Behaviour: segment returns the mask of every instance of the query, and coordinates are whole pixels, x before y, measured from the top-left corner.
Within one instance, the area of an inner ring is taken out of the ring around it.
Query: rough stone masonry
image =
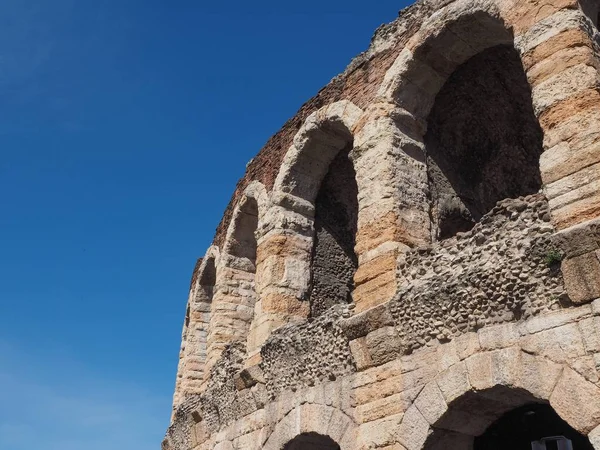
[[[239,182],[211,246],[194,268],[185,318],[171,421],[162,445],[163,450],[363,450],[477,450],[528,435],[532,428],[519,431],[517,417],[542,417],[544,429],[569,437],[579,449],[600,449],[600,45],[599,0],[420,0],[376,31],[369,48],[300,109],[249,163],[245,177]]]

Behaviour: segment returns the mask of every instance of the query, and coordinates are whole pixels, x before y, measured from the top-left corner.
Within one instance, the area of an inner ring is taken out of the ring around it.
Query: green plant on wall
[[[550,249],[546,254],[544,260],[546,266],[550,267],[558,265],[562,260],[564,256],[563,255],[559,250],[555,249]]]

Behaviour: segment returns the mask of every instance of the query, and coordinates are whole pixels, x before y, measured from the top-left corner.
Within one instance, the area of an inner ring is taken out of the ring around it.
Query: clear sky
[[[394,19],[406,1],[305,0],[301,2],[274,1],[132,0],[2,0],[0,12],[0,450],[157,450],[168,423],[189,280],[196,258],[203,255],[246,163],[296,110],[348,64],[352,57],[366,49],[377,26]]]

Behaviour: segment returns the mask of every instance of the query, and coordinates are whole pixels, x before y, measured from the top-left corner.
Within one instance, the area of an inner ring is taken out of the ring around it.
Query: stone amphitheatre
[[[187,304],[171,420],[162,450],[363,450],[600,449],[600,45],[598,0],[420,0],[376,32],[368,49],[302,107],[248,164],[210,246],[194,270]]]

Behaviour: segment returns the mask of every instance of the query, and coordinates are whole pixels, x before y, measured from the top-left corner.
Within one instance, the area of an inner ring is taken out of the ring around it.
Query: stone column
[[[273,330],[291,321],[305,319],[309,313],[308,295],[310,283],[310,267],[312,243],[312,220],[299,205],[298,200],[293,203],[291,196],[283,194],[274,194],[273,205],[269,208],[263,221],[266,225],[258,239],[256,285],[258,296],[254,312],[254,319],[248,337],[248,359],[246,365],[251,366],[260,362],[259,350]]]
[[[355,129],[354,149],[350,152],[355,166],[359,195],[358,229],[355,250],[359,260],[359,266],[355,276],[355,288],[353,296],[357,313],[390,300],[397,290],[396,269],[398,255],[409,248],[430,242],[430,225],[427,196],[428,188],[427,174],[421,139],[422,132],[411,116],[389,103],[379,103],[371,106]]]
[[[208,338],[206,367],[204,375],[205,381],[209,377],[211,369],[217,361],[226,347],[234,341],[246,341],[248,334],[248,330],[254,314],[254,306],[256,301],[255,282],[255,264],[247,258],[238,257],[227,254],[222,254],[217,269],[217,283],[213,298]]]
[[[565,259],[562,266],[566,286],[571,299],[577,303],[585,303],[600,297],[600,242],[598,238],[598,224],[600,217],[600,80],[599,35],[596,27],[573,0],[566,0],[555,5],[549,5],[541,16],[525,15],[516,20],[515,31],[517,35],[515,42],[522,55],[523,64],[532,88],[534,109],[544,132],[544,152],[539,160],[544,189],[550,205],[552,220],[559,231],[557,238]]]

